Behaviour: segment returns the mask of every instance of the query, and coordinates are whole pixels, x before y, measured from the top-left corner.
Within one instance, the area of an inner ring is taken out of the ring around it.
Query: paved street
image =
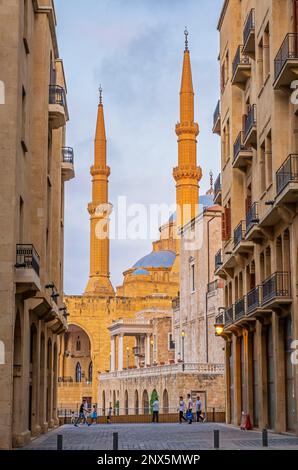
[[[89,428],[85,425],[77,428],[71,425],[66,425],[52,431],[48,434],[34,440],[24,449],[37,450],[56,450],[57,434],[63,434],[63,449],[68,450],[112,450],[112,432],[119,432],[119,450],[201,450],[213,448],[213,429],[220,429],[220,449],[262,449],[261,433],[257,431],[243,431],[226,425],[210,423],[200,424],[193,423],[192,425],[184,424],[140,424],[94,425]],[[298,437],[274,434],[269,433],[269,448],[298,450]]]

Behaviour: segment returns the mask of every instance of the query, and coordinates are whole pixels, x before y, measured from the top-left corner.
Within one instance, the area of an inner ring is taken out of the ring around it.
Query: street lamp
[[[130,348],[128,347],[126,348],[127,354],[127,370],[129,367],[129,352]]]
[[[215,335],[217,336],[221,336],[224,330],[224,325],[222,324],[217,323],[219,324],[215,324]]]
[[[182,343],[182,361],[184,362],[185,357],[184,352],[184,344],[185,336],[185,332],[183,329],[181,333]]]

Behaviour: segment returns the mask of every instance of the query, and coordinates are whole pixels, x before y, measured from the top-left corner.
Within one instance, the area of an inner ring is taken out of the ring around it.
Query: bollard
[[[212,411],[212,421],[215,422],[215,408],[213,408]]]
[[[119,433],[115,432],[113,434],[113,450],[118,450],[118,434]]]
[[[57,450],[63,450],[63,435],[59,434],[57,436]]]
[[[262,446],[264,447],[268,447],[268,433],[267,429],[264,428],[262,431]]]
[[[219,449],[219,430],[214,430],[214,449]]]

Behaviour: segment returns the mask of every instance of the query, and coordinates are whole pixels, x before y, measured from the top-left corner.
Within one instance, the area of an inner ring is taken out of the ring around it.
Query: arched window
[[[139,397],[138,390],[135,390],[135,415],[138,415],[139,413]]]
[[[147,390],[144,390],[143,395],[143,400],[142,398],[143,406],[143,414],[149,414],[149,398]]]
[[[76,345],[76,351],[80,351],[81,349],[81,343],[79,335],[77,338]]]
[[[88,381],[91,382],[92,382],[93,370],[93,364],[94,363],[90,362],[88,370]]]
[[[125,394],[125,415],[128,415],[129,413],[128,397],[128,393],[126,389]]]
[[[166,388],[163,393],[163,413],[165,413],[165,414],[169,413],[169,401],[168,392]]]
[[[82,378],[82,372],[80,363],[78,362],[76,366],[75,376],[76,378],[76,382],[81,382]]]

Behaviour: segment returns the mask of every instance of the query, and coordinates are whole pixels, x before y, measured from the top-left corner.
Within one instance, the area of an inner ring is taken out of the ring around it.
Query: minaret
[[[110,281],[109,264],[109,216],[113,207],[108,202],[108,178],[110,174],[110,169],[107,165],[106,137],[103,106],[102,99],[102,89],[100,86],[99,91],[99,100],[95,140],[94,155],[94,165],[90,168],[90,173],[92,177],[92,201],[88,206],[88,211],[90,215],[90,271],[88,283],[84,293],[90,295],[105,296],[114,295],[114,290]]]
[[[177,228],[188,222],[196,216],[198,211],[199,186],[198,184],[201,178],[201,168],[197,166],[196,146],[197,142],[196,138],[199,133],[199,126],[194,120],[194,96],[190,58],[188,43],[188,32],[185,28],[185,45],[183,65],[180,95],[180,121],[176,126],[176,133],[178,137],[178,166],[174,168],[173,175],[176,182]]]

